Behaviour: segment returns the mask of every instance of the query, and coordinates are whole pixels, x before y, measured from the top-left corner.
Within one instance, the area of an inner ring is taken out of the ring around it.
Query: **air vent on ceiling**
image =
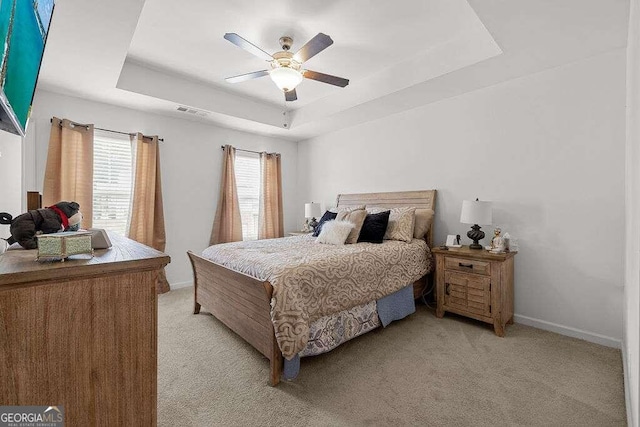
[[[175,109],[178,111],[183,112],[185,113],[199,116],[204,117],[209,115],[209,112],[204,110],[200,110],[192,107],[183,106],[179,106]]]

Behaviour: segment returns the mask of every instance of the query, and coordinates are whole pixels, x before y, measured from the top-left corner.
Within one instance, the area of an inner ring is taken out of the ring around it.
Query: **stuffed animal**
[[[60,202],[52,206],[43,209],[31,210],[14,218],[10,215],[6,213],[0,213],[0,224],[6,224],[10,225],[10,229],[11,237],[5,241],[10,245],[17,242],[25,249],[36,249],[37,245],[36,234],[50,234],[65,231],[78,231],[83,216],[79,210],[79,204],[75,202]]]

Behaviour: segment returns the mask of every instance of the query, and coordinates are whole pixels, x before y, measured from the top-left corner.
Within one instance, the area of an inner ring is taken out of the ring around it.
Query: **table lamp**
[[[312,203],[305,203],[305,216],[306,220],[305,225],[306,231],[313,231],[317,225],[316,217],[321,217],[321,207],[319,203],[310,202]]]
[[[475,201],[469,200],[463,200],[460,222],[466,224],[473,224],[470,231],[467,233],[467,237],[471,239],[474,242],[468,247],[471,249],[482,249],[482,246],[478,242],[484,238],[485,234],[479,225],[490,225],[492,222],[492,215],[491,202],[485,201],[479,201],[477,198]]]

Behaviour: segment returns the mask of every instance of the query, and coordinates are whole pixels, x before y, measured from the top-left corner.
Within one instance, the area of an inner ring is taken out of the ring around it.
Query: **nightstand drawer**
[[[446,270],[454,270],[478,274],[487,275],[491,275],[490,268],[490,262],[468,259],[451,257],[447,256],[445,259],[445,266],[444,266]]]
[[[490,302],[491,304],[490,283],[490,278],[478,276],[473,274],[467,274],[450,271],[446,271],[444,280],[445,282],[445,288],[444,303],[446,307],[454,308],[479,315],[488,317],[491,313]]]

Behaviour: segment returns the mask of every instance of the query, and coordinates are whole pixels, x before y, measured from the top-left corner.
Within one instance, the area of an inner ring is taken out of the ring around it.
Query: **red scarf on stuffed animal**
[[[67,215],[60,209],[56,206],[55,205],[53,206],[47,207],[47,209],[50,209],[57,213],[60,217],[62,222],[63,228],[63,230],[67,230],[69,226],[69,221]]]

